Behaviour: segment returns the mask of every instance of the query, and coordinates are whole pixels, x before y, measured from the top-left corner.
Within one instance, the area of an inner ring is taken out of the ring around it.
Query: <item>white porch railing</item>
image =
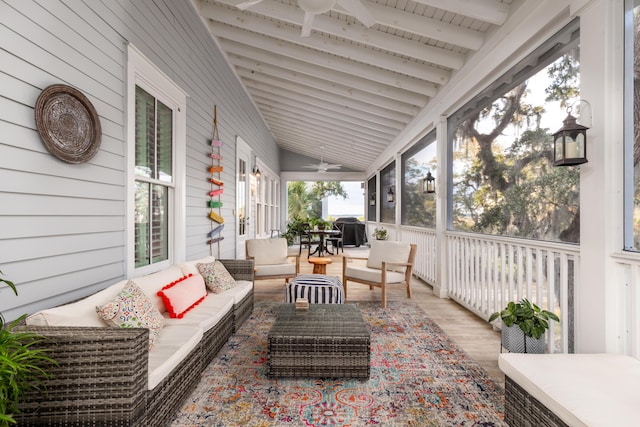
[[[578,280],[580,249],[578,245],[449,231],[445,233],[447,253],[440,255],[436,230],[403,226],[399,230],[388,226],[389,240],[398,240],[417,244],[417,253],[414,274],[429,283],[446,289],[448,296],[485,320],[494,312],[502,310],[509,302],[526,298],[542,308],[556,313],[562,320],[558,323],[553,321],[547,337],[547,352],[573,352],[573,289]],[[630,270],[637,284],[635,296],[639,299],[636,308],[640,308],[640,260]],[[640,337],[634,337],[633,346],[640,347]],[[368,231],[372,231],[376,223],[368,223]],[[437,283],[439,277],[446,277],[446,283]],[[438,275],[438,268],[444,268],[446,274]],[[634,319],[640,325],[640,319]]]
[[[399,240],[410,243],[415,243],[417,247],[416,253],[416,257],[413,269],[413,274],[430,284],[437,284],[437,271],[439,256],[438,258],[437,238],[435,230],[416,227],[409,227],[403,226],[401,229],[401,238]]]
[[[487,319],[491,313],[501,310],[510,301],[517,301],[525,297],[542,308],[556,313],[561,319],[559,324],[554,323],[548,333],[548,352],[568,352],[573,350],[573,290],[579,268],[579,246],[575,245],[454,232],[446,232],[447,245],[448,295],[481,317]]]
[[[610,286],[616,286],[614,302],[617,318],[609,320],[615,324],[612,327],[617,331],[616,340],[613,344],[616,348],[614,351],[640,358],[640,260],[637,253],[618,253],[611,255],[615,264],[615,274],[610,283]]]

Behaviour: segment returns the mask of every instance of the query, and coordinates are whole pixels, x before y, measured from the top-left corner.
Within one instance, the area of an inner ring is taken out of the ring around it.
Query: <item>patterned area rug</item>
[[[384,311],[378,303],[357,303],[371,331],[371,376],[369,380],[339,379],[271,379],[266,376],[267,334],[275,318],[279,303],[263,302],[256,304],[252,315],[230,340],[204,372],[202,380],[173,420],[172,426],[314,426],[352,427],[370,425],[393,426],[503,426],[504,391],[492,381],[486,372],[466,354],[414,303],[390,301]]]

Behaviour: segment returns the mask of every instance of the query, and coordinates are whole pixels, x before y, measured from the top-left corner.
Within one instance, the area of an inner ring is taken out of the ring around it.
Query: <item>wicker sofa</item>
[[[170,318],[165,311],[163,325],[153,347],[149,351],[149,329],[108,327],[92,316],[96,314],[95,306],[117,295],[126,284],[126,280],[76,302],[36,313],[28,317],[25,328],[47,337],[43,345],[52,350],[51,355],[59,365],[50,369],[51,377],[46,383],[46,395],[32,391],[21,405],[21,414],[17,417],[18,425],[77,426],[160,426],[168,424],[175,412],[200,379],[200,374],[230,337],[253,311],[253,262],[249,260],[220,260],[236,281],[236,286],[221,293],[208,292],[206,297],[182,318]],[[199,274],[196,264],[211,262],[214,258],[205,258],[169,268],[156,273],[133,280],[159,309],[163,301],[155,294],[166,284],[189,274]]]
[[[618,354],[536,354],[502,353],[499,358],[499,367],[505,374],[505,421],[512,427],[538,426],[555,427],[601,427],[638,425],[640,414],[640,389],[637,385],[640,378],[640,361],[634,357]]]

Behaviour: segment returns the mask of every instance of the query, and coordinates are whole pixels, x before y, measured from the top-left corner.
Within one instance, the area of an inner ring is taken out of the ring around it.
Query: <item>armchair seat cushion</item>
[[[382,272],[379,268],[372,268],[361,266],[347,266],[345,269],[345,275],[354,279],[380,283]],[[405,272],[387,271],[386,276],[386,283],[399,283],[405,281]]]
[[[264,276],[291,275],[296,275],[296,265],[291,263],[285,263],[280,264],[262,265],[255,265],[255,277],[258,278]]]

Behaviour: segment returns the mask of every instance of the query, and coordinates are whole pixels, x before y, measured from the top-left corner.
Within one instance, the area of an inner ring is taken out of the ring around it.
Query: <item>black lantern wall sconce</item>
[[[371,195],[369,201],[369,205],[371,206],[375,206],[376,202],[376,193],[371,193]]]
[[[424,179],[423,177],[422,184],[422,192],[425,194],[430,194],[435,193],[435,176],[434,178],[430,171],[428,171]]]
[[[387,202],[389,203],[393,203],[395,199],[395,195],[392,187],[389,187],[389,189],[387,193]]]
[[[558,131],[553,134],[553,146],[554,166],[572,166],[587,163],[587,136],[586,132],[589,128],[585,126],[578,124],[576,117],[571,115],[572,107],[567,107],[567,117],[563,120],[563,125]],[[586,101],[579,101],[587,103]]]

